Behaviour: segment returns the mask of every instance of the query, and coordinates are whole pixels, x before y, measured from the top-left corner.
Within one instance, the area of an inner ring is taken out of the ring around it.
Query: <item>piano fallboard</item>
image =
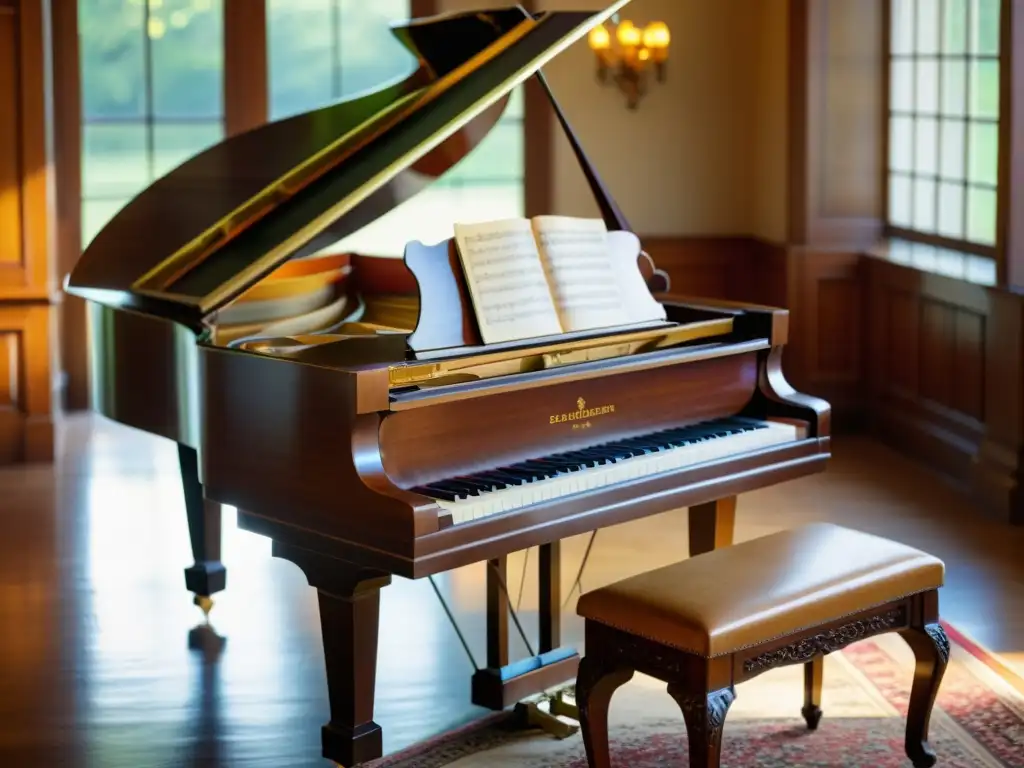
[[[683,365],[643,368],[624,374],[580,379],[567,370],[556,380],[534,388],[511,388],[487,397],[448,400],[440,397],[435,405],[387,414],[383,419],[378,433],[384,470],[393,483],[405,489],[457,474],[461,475],[560,450],[565,450],[741,411],[751,399],[757,385],[758,355],[753,351]]]

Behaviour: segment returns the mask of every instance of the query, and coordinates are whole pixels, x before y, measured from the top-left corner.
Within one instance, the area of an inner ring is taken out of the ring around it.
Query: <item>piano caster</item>
[[[568,723],[562,720],[552,711],[546,708],[545,705],[551,706],[553,699],[544,698],[536,701],[520,702],[515,705],[513,720],[513,727],[520,729],[538,728],[560,740],[571,737],[577,733],[580,725]]]
[[[209,622],[209,615],[214,606],[214,601],[211,596],[195,595],[192,602],[201,609],[203,613],[205,621]]]

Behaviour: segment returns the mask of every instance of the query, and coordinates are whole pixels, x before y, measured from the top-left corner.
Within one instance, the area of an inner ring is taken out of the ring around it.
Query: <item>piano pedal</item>
[[[535,701],[526,701],[517,703],[514,708],[512,725],[515,730],[538,728],[560,740],[570,737],[577,733],[580,727],[576,724],[567,723],[545,707],[551,700],[546,698]]]
[[[555,692],[549,699],[549,708],[552,714],[568,718],[579,721],[579,709],[575,700],[575,685],[570,685]]]
[[[214,606],[214,601],[210,596],[195,595],[192,602],[202,610],[204,618],[208,622],[209,620],[209,615]]]

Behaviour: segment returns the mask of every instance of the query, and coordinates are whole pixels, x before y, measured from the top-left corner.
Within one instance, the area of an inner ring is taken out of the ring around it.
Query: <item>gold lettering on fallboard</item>
[[[585,399],[581,397],[576,400],[576,410],[570,412],[566,412],[555,414],[549,416],[549,424],[558,424],[566,422],[577,422],[615,413],[615,406],[611,404],[594,407],[588,407]],[[586,425],[582,427],[578,424],[573,424],[573,429],[588,428],[591,426],[588,420]]]

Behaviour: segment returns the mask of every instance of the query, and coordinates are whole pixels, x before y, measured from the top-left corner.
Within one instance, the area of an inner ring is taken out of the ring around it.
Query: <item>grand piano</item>
[[[326,331],[346,321],[402,318],[408,314],[411,277],[382,258],[323,251],[420,192],[468,155],[497,123],[508,102],[508,93],[498,94],[465,120],[434,126],[436,138],[425,151],[392,169],[387,181],[333,220],[319,223],[300,245],[244,242],[235,237],[271,210],[289,232],[310,226],[310,221],[287,220],[285,201],[323,173],[334,173],[352,144],[362,145],[379,121],[405,120],[430,86],[483,51],[499,32],[487,22],[457,16],[398,27],[394,33],[420,58],[420,66],[405,78],[349,100],[259,127],[208,148],[154,182],[114,216],[87,247],[65,282],[66,291],[88,300],[94,410],[115,421],[176,443],[194,565],[185,569],[185,585],[206,614],[213,606],[212,595],[226,588],[226,571],[221,560],[221,505],[204,496],[198,458],[202,418],[197,340],[229,345],[250,335]],[[216,251],[219,258],[206,264],[214,272],[177,272],[181,258],[204,261]],[[507,13],[491,17],[501,30],[511,23]],[[217,283],[217,289],[196,288],[196,280]]]
[[[690,507],[690,551],[694,554],[730,543],[736,494],[823,470],[829,456],[829,405],[792,389],[781,371],[789,317],[785,310],[675,295],[637,241],[636,266],[666,311],[666,322],[495,344],[482,343],[453,241],[424,245],[410,232],[404,263],[415,320],[386,324],[373,317],[374,298],[352,281],[347,297],[360,308],[313,329],[270,324],[246,334],[218,336],[216,318],[250,291],[416,192],[470,151],[497,119],[513,88],[534,76],[547,89],[540,67],[629,2],[620,0],[603,11],[530,14],[518,7],[416,20],[393,31],[420,60],[420,69],[404,83],[296,120],[310,131],[300,146],[279,146],[286,129],[276,123],[228,141],[169,174],[112,221],[72,274],[68,289],[103,306],[111,323],[137,323],[136,344],[172,337],[198,365],[196,427],[187,446],[199,453],[205,499],[237,507],[239,527],[272,538],[274,555],[297,564],[319,596],[331,719],[322,729],[322,755],[347,767],[381,756],[381,731],[373,716],[380,591],[393,577],[422,578],[473,563],[487,562],[487,665],[472,676],[469,692],[474,703],[497,710],[573,678],[579,656],[560,644],[560,539],[681,507]],[[509,660],[506,556],[538,546],[540,637],[533,656]],[[579,160],[610,232],[635,238],[551,95],[551,105]]]

